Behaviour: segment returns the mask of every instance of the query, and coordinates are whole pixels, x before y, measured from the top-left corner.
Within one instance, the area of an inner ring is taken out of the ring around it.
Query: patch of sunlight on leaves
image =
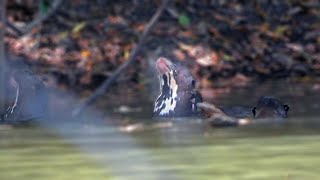
[[[223,54],[223,58],[221,58],[225,61],[232,61],[233,59],[231,58],[233,57],[227,54]]]
[[[125,60],[128,60],[130,56],[130,51],[129,50],[125,50],[124,52],[124,56],[123,56]]]
[[[74,36],[78,36],[81,31],[82,30],[86,27],[87,23],[85,22],[81,22],[77,24],[73,27],[72,31],[72,35]]]
[[[280,25],[278,26],[277,26],[275,30],[275,34],[278,36],[283,36],[284,32],[286,32],[289,28],[289,27],[284,25]]]

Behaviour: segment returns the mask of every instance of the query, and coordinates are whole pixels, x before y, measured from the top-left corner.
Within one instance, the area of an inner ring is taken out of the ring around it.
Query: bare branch
[[[12,30],[15,34],[13,35],[18,36],[22,36],[23,34],[23,32],[18,28],[14,25],[8,21],[6,19],[6,26]]]
[[[166,8],[169,1],[170,0],[163,0],[162,3],[157,10],[147,25],[142,35],[141,36],[139,41],[135,48],[131,51],[130,56],[127,61],[120,66],[113,74],[109,79],[105,80],[91,96],[79,107],[73,110],[72,115],[74,117],[80,114],[86,108],[97,100],[97,98],[107,91],[110,86],[119,76],[121,72],[122,72],[131,64],[135,61],[135,58],[139,51],[140,51],[143,44],[146,40],[147,35],[149,34],[163,12]]]

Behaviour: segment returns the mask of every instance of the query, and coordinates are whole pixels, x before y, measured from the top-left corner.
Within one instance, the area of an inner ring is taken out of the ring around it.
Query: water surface
[[[267,82],[243,88],[234,88],[229,94],[209,100],[220,105],[251,105],[255,103],[260,95],[274,95],[278,97],[290,106],[289,117],[284,124],[273,124],[255,125],[246,127],[217,129],[209,127],[201,123],[175,123],[169,128],[152,128],[130,133],[121,132],[118,125],[111,121],[119,121],[140,122],[148,127],[153,120],[149,118],[149,112],[132,113],[115,116],[111,113],[108,118],[90,114],[82,117],[86,121],[76,121],[66,118],[57,120],[56,123],[40,121],[28,126],[14,127],[1,126],[0,135],[0,172],[0,179],[141,179],[318,179],[320,175],[320,129],[319,92],[314,83],[304,84],[295,82],[282,81],[278,82]],[[150,101],[145,103],[149,108],[142,108],[146,110],[150,109]],[[142,103],[143,96],[138,99]]]

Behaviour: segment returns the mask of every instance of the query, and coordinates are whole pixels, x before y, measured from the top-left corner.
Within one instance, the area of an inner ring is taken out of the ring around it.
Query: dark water
[[[145,98],[140,96],[138,100],[143,112],[124,113],[120,114],[100,110],[85,114],[78,119],[71,119],[67,114],[69,105],[63,106],[60,102],[54,105],[59,112],[53,112],[55,119],[35,122],[27,126],[13,127],[1,126],[0,135],[0,179],[146,179],[318,179],[320,170],[320,140],[320,100],[318,82],[305,83],[282,81],[251,85],[244,88],[233,88],[230,93],[209,101],[222,105],[253,105],[261,95],[275,95],[290,106],[289,117],[284,124],[263,124],[237,128],[213,129],[198,121],[178,122],[161,127],[152,125],[153,120],[149,118],[151,106],[150,102],[140,100]],[[129,124],[138,123],[138,131],[128,132],[123,132],[119,124]],[[63,96],[61,102],[65,102],[68,96]],[[112,106],[108,105],[106,109],[113,110]]]

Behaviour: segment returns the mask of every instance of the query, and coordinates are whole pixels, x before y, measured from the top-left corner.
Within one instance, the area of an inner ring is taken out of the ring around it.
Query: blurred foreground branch
[[[143,34],[140,36],[139,41],[135,48],[131,51],[130,56],[127,61],[120,66],[112,75],[112,76],[103,82],[97,89],[89,98],[85,100],[85,102],[75,109],[73,110],[72,115],[74,118],[78,115],[90,105],[96,101],[98,97],[105,93],[108,89],[124,70],[131,64],[135,61],[135,57],[139,52],[140,51],[143,44],[146,40],[147,35],[149,34],[161,15],[166,8],[169,1],[170,0],[162,0],[162,3],[157,10],[145,28]]]
[[[6,0],[0,0],[0,64],[1,62],[0,67],[0,113],[4,112],[5,108],[5,70],[6,66],[5,57],[5,44],[4,40],[6,19]]]

